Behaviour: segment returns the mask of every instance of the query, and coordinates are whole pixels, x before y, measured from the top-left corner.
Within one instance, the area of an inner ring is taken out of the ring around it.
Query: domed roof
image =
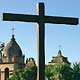
[[[22,56],[22,52],[21,49],[15,40],[15,39],[13,34],[12,37],[10,41],[4,48],[2,52],[2,57],[3,55],[6,56]]]

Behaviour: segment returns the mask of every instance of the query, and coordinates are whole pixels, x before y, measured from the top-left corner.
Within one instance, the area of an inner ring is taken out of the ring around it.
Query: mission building
[[[8,44],[5,46],[4,47],[2,51],[0,51],[0,80],[5,80],[10,77],[11,77],[13,71],[18,69],[22,69],[33,66],[36,66],[34,58],[32,58],[32,57],[28,59],[27,57],[26,62],[26,64],[24,60],[25,60],[25,56],[22,52],[21,48],[20,47],[16,41],[15,37],[14,36],[13,34]],[[52,57],[51,63],[50,61],[48,64],[49,65],[53,65],[59,62],[61,62],[69,64],[71,63],[67,60],[67,57],[63,57],[62,54],[61,49],[60,51],[59,49],[58,54],[56,57]]]

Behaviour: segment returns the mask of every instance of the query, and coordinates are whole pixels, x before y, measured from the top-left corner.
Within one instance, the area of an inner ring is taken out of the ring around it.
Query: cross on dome
[[[60,49],[61,51],[62,45],[57,46],[59,47],[59,51]]]
[[[14,35],[14,32],[15,28],[13,26],[11,30],[12,30],[12,35]]]

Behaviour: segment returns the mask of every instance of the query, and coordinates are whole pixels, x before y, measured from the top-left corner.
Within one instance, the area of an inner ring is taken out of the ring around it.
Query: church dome
[[[10,41],[4,48],[2,52],[2,56],[22,56],[22,52],[21,49],[15,40],[14,35],[12,35],[12,37]]]

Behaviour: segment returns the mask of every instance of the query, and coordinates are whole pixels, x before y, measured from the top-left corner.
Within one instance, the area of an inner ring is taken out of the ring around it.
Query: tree
[[[67,65],[63,65],[61,69],[61,72],[63,80],[73,80],[72,76],[73,74],[73,70],[70,65],[66,64]]]
[[[69,66],[71,65],[60,63],[58,63],[54,65],[48,65],[46,68],[45,72],[46,76],[46,80],[72,80],[72,75],[73,71],[71,67]]]
[[[77,63],[73,64],[72,68],[70,65],[61,63],[58,63],[54,65],[47,65],[45,68],[45,80],[80,80],[80,63]],[[14,71],[12,77],[8,80],[36,80],[37,74],[37,69],[34,65],[34,67],[24,68],[26,69],[18,70]]]
[[[38,69],[34,66],[35,67],[26,68],[21,70],[17,70],[13,72],[12,77],[8,80],[36,80],[37,70]]]
[[[0,60],[2,56],[2,52],[4,48],[5,43],[1,43],[0,41]]]
[[[80,80],[80,61],[78,64],[77,62],[72,64],[74,65],[72,66],[73,70],[73,80]]]
[[[4,49],[5,43],[0,42],[0,51],[2,51]]]
[[[53,74],[54,66],[52,65],[47,65],[45,69],[45,79],[47,80],[51,80],[53,77],[54,79]]]

